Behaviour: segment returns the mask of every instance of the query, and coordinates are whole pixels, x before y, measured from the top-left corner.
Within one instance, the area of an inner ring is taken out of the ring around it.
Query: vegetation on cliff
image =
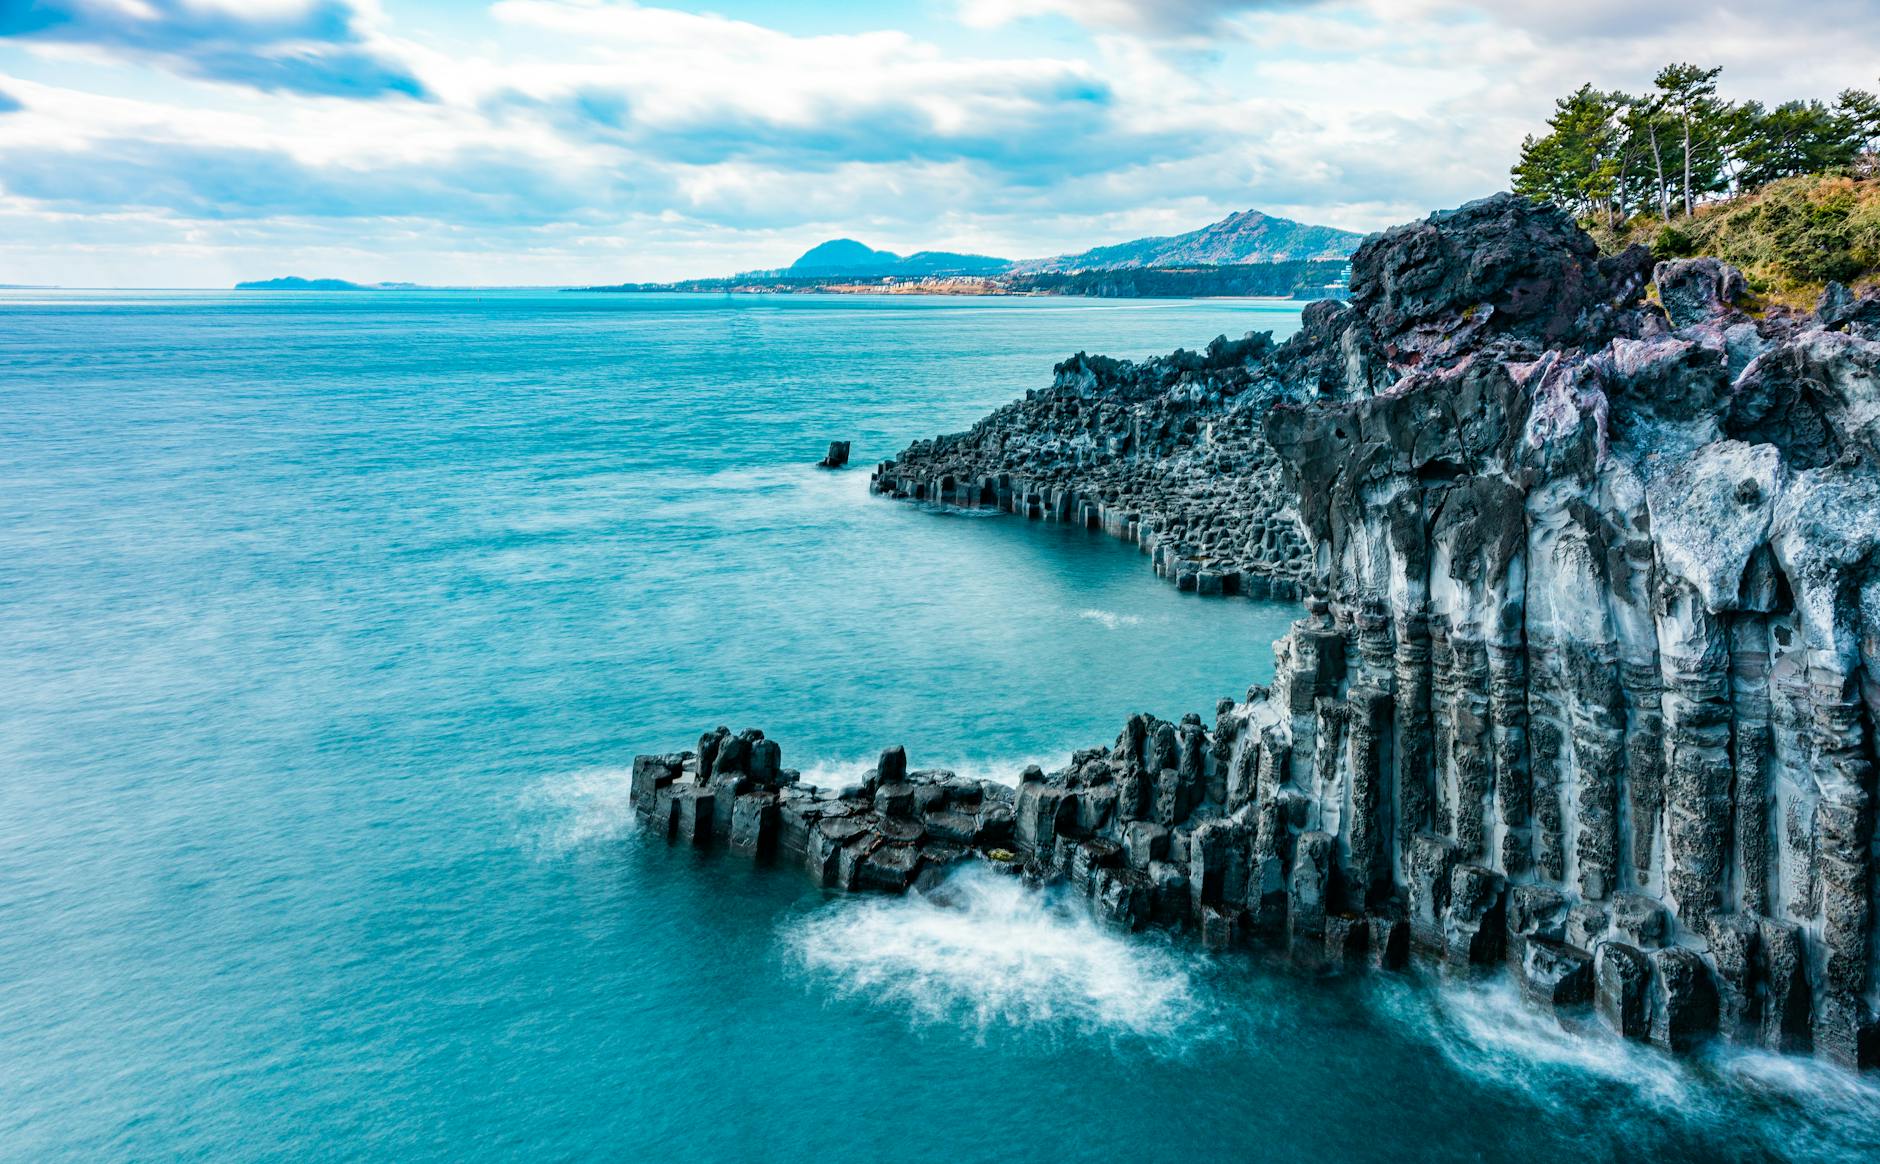
[[[1836,175],[1809,175],[1780,180],[1760,190],[1704,208],[1689,220],[1666,224],[1648,219],[1635,221],[1619,232],[1596,232],[1605,247],[1621,249],[1633,242],[1647,243],[1660,258],[1713,256],[1742,269],[1753,291],[1796,306],[1810,306],[1825,284],[1839,282],[1856,286],[1872,281],[1880,270],[1880,180]]]
[[[1602,91],[1588,84],[1558,101],[1546,134],[1525,138],[1513,174],[1515,192],[1561,205],[1579,218],[1609,254],[1641,242],[1662,259],[1713,255],[1741,268],[1752,291],[1774,300],[1805,307],[1831,282],[1860,285],[1880,272],[1880,98],[1865,90],[1845,89],[1832,104],[1794,99],[1769,108],[1757,101],[1732,102],[1717,95],[1718,69],[1677,63],[1661,70],[1648,94]]]
[[[1880,98],[1865,90],[1846,89],[1831,106],[1818,101],[1787,101],[1770,109],[1757,101],[1731,102],[1717,96],[1718,69],[1676,63],[1659,71],[1652,92],[1642,95],[1598,90],[1589,83],[1558,101],[1546,135],[1526,137],[1513,172],[1515,193],[1556,203],[1583,220],[1598,221],[1611,229],[1637,215],[1654,212],[1662,220],[1693,217],[1701,203],[1719,197],[1735,197],[1780,180],[1803,175],[1856,173],[1868,167],[1880,135]]]

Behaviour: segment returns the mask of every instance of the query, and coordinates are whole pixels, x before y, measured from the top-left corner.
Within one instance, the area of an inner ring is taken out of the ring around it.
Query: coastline
[[[1865,658],[1808,626],[1860,587],[1880,530],[1854,516],[1880,488],[1858,458],[1840,457],[1841,477],[1809,477],[1824,455],[1821,431],[1782,427],[1792,360],[1858,403],[1880,364],[1880,337],[1831,318],[1749,317],[1735,305],[1741,277],[1712,259],[1653,265],[1641,250],[1607,261],[1561,212],[1502,195],[1371,238],[1354,258],[1354,305],[1315,304],[1296,338],[1176,354],[1151,374],[1075,359],[1054,383],[957,437],[919,443],[875,471],[878,493],[1076,521],[1141,543],[1149,524],[1076,482],[1109,464],[1143,478],[1188,444],[1143,440],[1145,418],[1169,419],[1216,391],[1228,366],[1281,390],[1254,400],[1306,545],[1311,597],[1276,651],[1275,684],[1218,704],[1213,725],[1134,716],[1112,745],[1077,751],[1063,770],[1023,772],[1015,789],[909,768],[895,747],[858,786],[804,788],[760,731],[706,733],[696,750],[635,759],[634,807],[671,837],[803,862],[824,887],[901,892],[933,885],[963,860],[1074,888],[1119,926],[1187,929],[1212,948],[1267,947],[1309,966],[1401,967],[1414,955],[1464,974],[1510,971],[1527,1000],[1561,1019],[1682,1053],[1716,1039],[1860,1067],[1880,1065],[1874,990],[1871,745],[1854,679]],[[1819,415],[1834,450],[1860,440],[1857,403]],[[997,472],[901,475],[902,463],[941,464],[963,450]],[[1228,582],[1178,547],[1176,576],[1224,593]],[[1062,474],[1048,488],[1022,470],[1048,448]],[[1767,397],[1763,412],[1718,411]]]

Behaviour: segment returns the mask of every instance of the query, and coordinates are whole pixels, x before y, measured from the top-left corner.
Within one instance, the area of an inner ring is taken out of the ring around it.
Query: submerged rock
[[[708,733],[696,755],[635,760],[635,807],[686,840],[765,818],[697,804],[700,797],[775,795],[780,830],[826,884],[905,888],[925,869],[976,856],[1074,885],[1119,924],[1189,926],[1211,945],[1263,944],[1315,965],[1399,965],[1411,950],[1460,972],[1508,964],[1538,1004],[1593,1012],[1615,1033],[1681,1051],[1715,1035],[1867,1066],[1879,1050],[1874,803],[1880,664],[1880,352],[1852,295],[1829,295],[1818,316],[1740,311],[1741,275],[1713,260],[1659,265],[1656,301],[1645,296],[1643,255],[1603,260],[1563,213],[1503,196],[1369,238],[1353,258],[1352,304],[1314,303],[1298,336],[1277,347],[1261,336],[1135,365],[1081,356],[1058,368],[1058,382],[958,436],[921,443],[875,472],[877,490],[1086,523],[1141,541],[1170,578],[1269,578],[1307,592],[1302,616],[1275,646],[1275,682],[1179,724],[1137,715],[1110,746],[1078,752],[1064,769],[966,789],[884,754],[880,778],[839,797],[757,779],[750,734]],[[1254,555],[1250,531],[1282,528],[1284,551]]]

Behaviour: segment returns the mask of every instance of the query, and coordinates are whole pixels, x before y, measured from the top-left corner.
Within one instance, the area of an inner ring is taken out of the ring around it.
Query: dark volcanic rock
[[[1234,341],[1218,337],[1204,352],[1182,352],[1138,364],[1079,353],[1056,367],[1052,385],[999,410],[966,432],[918,442],[875,470],[870,487],[883,495],[959,506],[996,508],[1036,519],[1071,522],[1133,542],[1150,556],[1156,573],[1186,590],[1207,594],[1293,595],[1303,570],[1304,543],[1279,481],[1277,462],[1266,442],[1261,422],[1278,389],[1269,362],[1275,350],[1269,336],[1259,332]]]
[[[1450,356],[1493,335],[1508,335],[1546,346],[1566,341],[1586,332],[1588,312],[1608,301],[1609,291],[1594,242],[1562,210],[1503,193],[1368,238],[1352,257],[1352,306],[1364,316],[1394,362],[1410,366]]]
[[[777,796],[777,836],[827,884],[903,887],[967,854],[1076,886],[1120,924],[1190,926],[1213,945],[1265,944],[1314,965],[1399,964],[1412,951],[1458,969],[1513,964],[1529,997],[1559,1008],[1586,1002],[1618,1034],[1681,1050],[1715,1034],[1865,1066],[1879,1053],[1875,729],[1880,712],[1880,344],[1864,332],[1865,300],[1831,293],[1817,316],[1739,311],[1740,275],[1712,261],[1659,265],[1657,302],[1643,297],[1641,255],[1604,260],[1561,213],[1502,196],[1368,239],[1355,258],[1352,305],[1315,304],[1284,346],[1256,337],[1134,365],[1083,355],[1059,367],[1057,382],[960,435],[921,443],[876,471],[875,488],[899,496],[1078,521],[1139,541],[1165,575],[1211,591],[1233,573],[1305,589],[1303,614],[1276,646],[1274,682],[1202,719],[1131,718],[1112,746],[1077,752],[1068,767],[966,792],[885,754],[877,779],[840,797],[768,781],[781,762],[757,733],[708,732],[695,756],[644,756],[634,762],[634,804],[660,828],[698,844],[741,828],[762,850],[764,792]]]
[[[839,469],[845,467],[849,462],[851,446],[851,441],[831,441],[825,457],[818,463],[819,467],[827,469]]]
[[[1746,294],[1747,286],[1743,277],[1735,268],[1711,258],[1664,261],[1656,266],[1654,276],[1661,302],[1674,328],[1682,328],[1727,315]]]

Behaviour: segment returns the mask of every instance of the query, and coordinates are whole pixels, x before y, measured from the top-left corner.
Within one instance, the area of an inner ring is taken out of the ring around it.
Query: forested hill
[[[1072,254],[1018,263],[1013,269],[1020,273],[1052,271],[1106,270],[1152,267],[1185,267],[1345,259],[1364,236],[1337,228],[1306,224],[1248,209],[1196,230],[1172,236],[1149,237]]]
[[[1731,100],[1719,93],[1719,69],[1676,63],[1658,72],[1651,91],[1636,94],[1586,85],[1558,101],[1546,133],[1525,138],[1512,173],[1516,192],[1570,209],[1609,251],[1644,242],[1662,258],[1711,255],[1740,267],[1757,293],[1805,304],[1829,282],[1862,283],[1880,274],[1880,97],[1867,90],[1846,88],[1832,102],[1796,99],[1770,106],[1756,100]]]
[[[1512,172],[1515,193],[1560,204],[1582,218],[1611,227],[1639,214],[1690,217],[1706,201],[1738,196],[1784,178],[1821,174],[1861,175],[1880,146],[1880,98],[1865,90],[1846,88],[1832,104],[1816,100],[1790,100],[1771,107],[1755,100],[1731,101],[1719,95],[1719,69],[1677,63],[1660,70],[1649,93],[1599,90],[1589,83],[1557,102],[1545,134],[1525,137]]]

